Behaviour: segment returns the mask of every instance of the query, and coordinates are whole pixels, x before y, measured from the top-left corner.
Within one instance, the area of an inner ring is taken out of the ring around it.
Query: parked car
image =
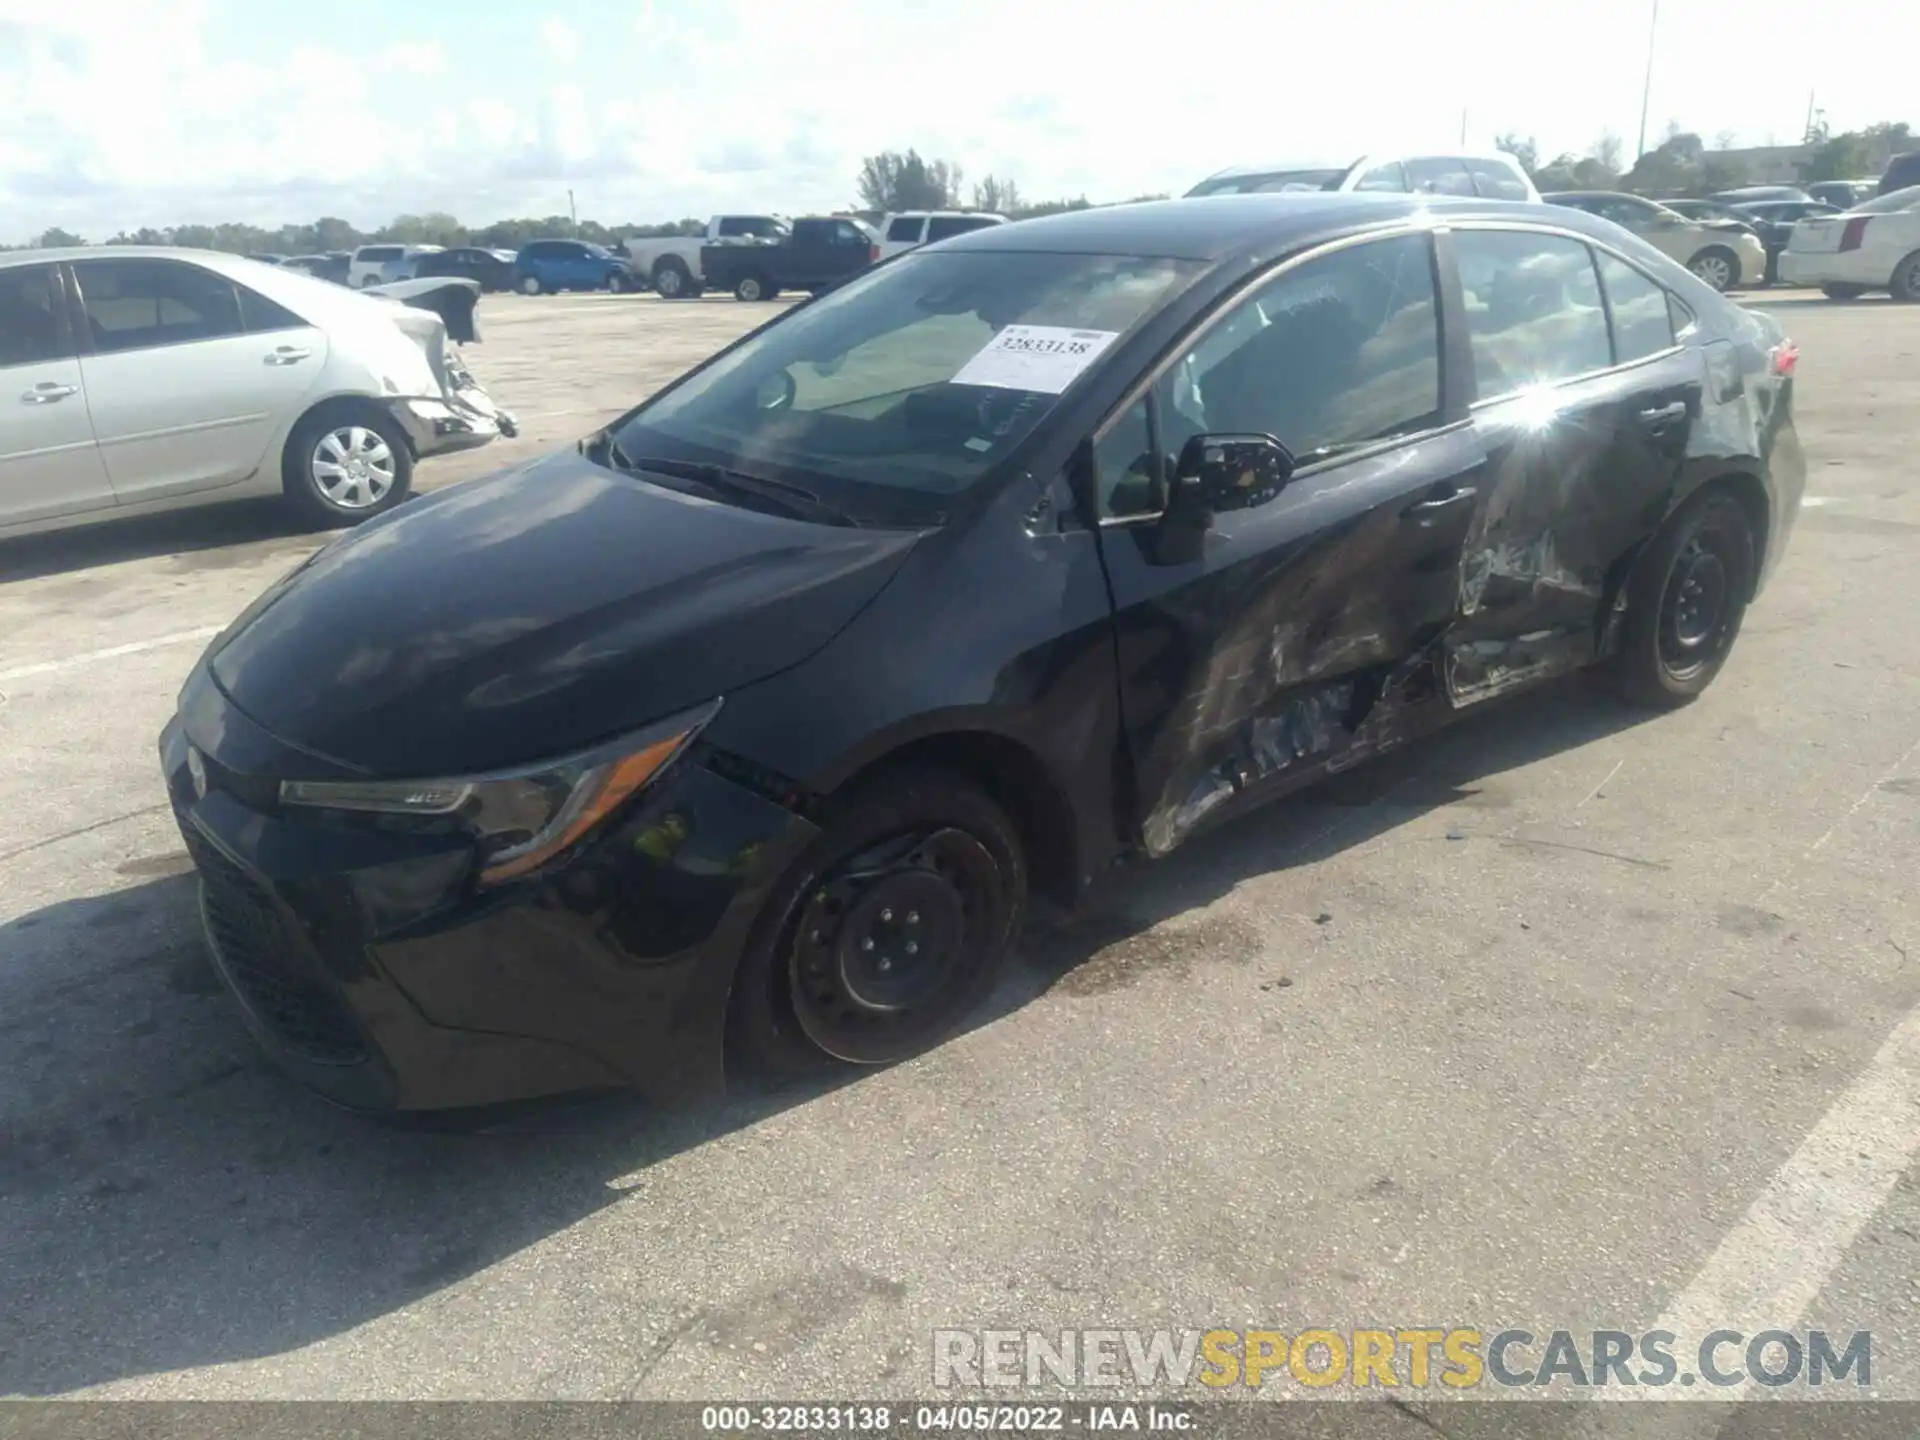
[[[1772,283],[1778,278],[1777,267],[1780,254],[1785,250],[1795,223],[1804,217],[1841,213],[1835,207],[1816,200],[1802,201],[1766,201],[1753,203],[1740,208],[1750,217],[1766,252],[1765,283]]]
[[[876,227],[879,237],[880,253],[877,258],[884,259],[928,243],[933,243],[976,229],[1008,223],[1006,216],[985,212],[941,211],[912,211],[886,215],[883,225]]]
[[[1723,202],[1701,199],[1669,199],[1658,202],[1689,219],[1728,221],[1757,235],[1760,231],[1754,219],[1743,207]]]
[[[1690,219],[1660,203],[1617,191],[1555,192],[1544,197],[1549,204],[1585,211],[1624,227],[1683,265],[1712,288],[1723,291],[1744,284],[1761,284],[1767,272],[1767,254],[1751,223]]]
[[[633,274],[665,298],[696,298],[707,287],[701,264],[704,250],[713,245],[764,245],[782,243],[790,233],[790,221],[779,215],[713,215],[701,235],[646,239],[629,238],[623,242]]]
[[[1546,678],[1597,665],[1636,703],[1679,706],[1709,686],[1790,536],[1805,478],[1791,413],[1795,352],[1774,318],[1743,311],[1633,235],[1570,210],[1490,201],[1322,195],[1138,203],[978,230],[881,266],[746,336],[578,446],[500,476],[431,494],[336,542],[254,604],[195,664],[160,742],[166,788],[196,866],[215,961],[261,1042],[297,1077],[351,1106],[415,1110],[620,1083],[675,1101],[717,1089],[728,1063],[779,1071],[884,1065],[935,1045],[990,994],[1033,894],[1071,907],[1101,877]]]
[[[476,281],[484,294],[510,290],[514,284],[516,251],[475,247],[454,247],[446,250],[420,255],[405,263],[406,278],[458,277]]]
[[[1846,210],[1875,196],[1878,192],[1878,181],[1871,179],[1815,182],[1807,187],[1808,194],[1814,200],[1842,211]]]
[[[421,255],[440,251],[444,247],[428,244],[412,245],[373,244],[361,246],[354,252],[349,262],[347,283],[352,289],[392,282],[406,277],[405,268],[408,262]]]
[[[1876,188],[1876,194],[1882,196],[1920,184],[1920,150],[1892,156]]]
[[[704,249],[701,259],[706,285],[731,291],[741,301],[772,300],[784,290],[803,290],[820,294],[873,263],[879,253],[879,238],[873,229],[849,217],[804,217],[793,221],[788,237],[776,245],[736,246],[721,244]]]
[[[1538,202],[1539,193],[1523,167],[1510,155],[1498,152],[1490,154],[1367,155],[1355,160],[1325,160],[1303,163],[1243,165],[1218,172],[1188,191],[1188,198],[1225,194],[1320,191],[1373,191],[1471,196]]]
[[[525,295],[583,290],[611,290],[617,292],[635,288],[629,261],[599,244],[567,239],[533,240],[518,251],[514,260],[512,285]]]
[[[0,253],[0,390],[22,401],[0,408],[0,534],[11,535],[227,499],[279,493],[312,523],[347,525],[390,510],[407,495],[416,458],[484,445],[514,427],[463,367],[437,314],[233,256],[167,247],[113,247]]]
[[[351,262],[351,255],[343,253],[322,254],[291,256],[283,262],[284,268],[293,269],[320,279],[343,285],[347,284]]]
[[[1819,285],[1831,299],[1853,299],[1870,291],[1887,290],[1898,302],[1920,302],[1920,184],[1869,200],[1842,214],[1805,218],[1796,224],[1780,262],[1781,276],[1790,283]]]
[[[247,258],[258,263],[278,266],[287,263],[288,257],[277,253],[262,252],[248,255]]]
[[[1786,185],[1758,185],[1737,188],[1713,194],[1708,198],[1723,203],[1742,205],[1765,201],[1807,201],[1814,198],[1802,187]]]

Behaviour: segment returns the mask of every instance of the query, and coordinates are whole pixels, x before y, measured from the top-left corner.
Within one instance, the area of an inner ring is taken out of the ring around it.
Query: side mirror
[[[796,381],[790,372],[784,369],[760,379],[754,390],[754,407],[761,412],[772,412],[784,410],[791,406],[797,392]]]
[[[1188,440],[1179,456],[1169,499],[1168,516],[1193,519],[1224,511],[1248,508],[1269,501],[1287,484],[1297,466],[1294,457],[1280,441],[1267,434],[1200,434]]]

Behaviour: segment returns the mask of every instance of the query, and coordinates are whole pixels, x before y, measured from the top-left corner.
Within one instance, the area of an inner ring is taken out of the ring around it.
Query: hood
[[[483,771],[560,756],[759,680],[807,659],[840,631],[887,583],[917,538],[911,533],[814,525],[683,495],[563,453],[529,466],[418,498],[330,544],[264,596],[217,643],[210,662],[215,681],[238,708],[284,742],[374,774],[417,778]]]

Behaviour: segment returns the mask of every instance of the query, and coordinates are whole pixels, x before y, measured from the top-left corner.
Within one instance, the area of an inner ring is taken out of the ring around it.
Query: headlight
[[[385,815],[447,818],[471,832],[481,847],[480,883],[493,884],[528,873],[567,849],[663,771],[700,732],[721,706],[717,699],[613,743],[573,757],[484,776],[414,781],[283,781],[279,797],[285,805]]]

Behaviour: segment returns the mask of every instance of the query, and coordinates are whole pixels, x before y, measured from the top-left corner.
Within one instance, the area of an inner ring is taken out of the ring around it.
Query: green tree
[[[990,174],[973,186],[972,208],[979,211],[1009,215],[1022,207],[1023,201],[1016,183],[1010,180],[1002,180]]]
[[[857,182],[857,191],[865,208],[886,212],[913,210],[958,208],[962,203],[962,171],[957,164],[943,159],[925,160],[913,148],[904,153],[888,151],[864,158]]]
[[[1534,176],[1539,168],[1539,158],[1537,142],[1533,137],[1523,137],[1511,132],[1498,136],[1495,143],[1498,150],[1512,156],[1529,176]]]
[[[30,248],[54,249],[84,246],[87,242],[81,237],[60,227],[55,226],[47,229],[35,240]]]

